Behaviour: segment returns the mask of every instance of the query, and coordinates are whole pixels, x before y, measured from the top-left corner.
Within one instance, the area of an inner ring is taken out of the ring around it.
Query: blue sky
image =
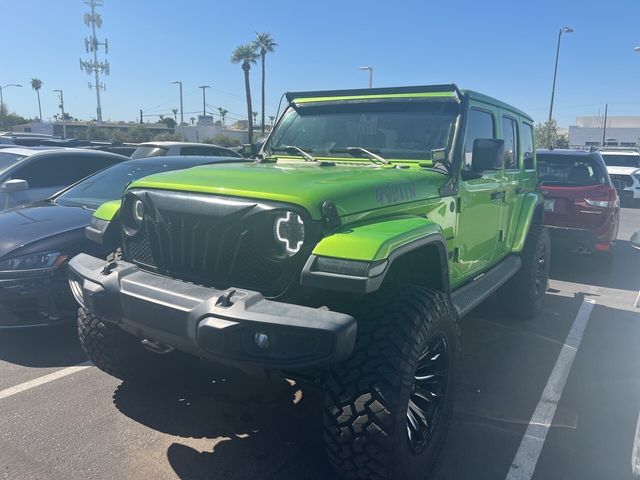
[[[102,38],[109,37],[111,74],[103,80],[108,85],[103,97],[103,119],[136,120],[140,107],[147,114],[167,113],[178,106],[178,89],[170,80],[184,81],[184,107],[186,119],[199,113],[202,103],[200,85],[209,84],[215,87],[207,91],[207,103],[242,116],[245,109],[242,70],[228,61],[233,47],[253,39],[257,30],[270,32],[279,44],[276,53],[268,58],[267,115],[274,115],[281,93],[291,90],[365,87],[368,73],[357,70],[360,65],[374,66],[374,86],[451,83],[495,96],[528,112],[538,121],[547,118],[558,28],[569,24],[576,32],[563,36],[554,113],[562,127],[572,123],[577,115],[597,115],[608,101],[610,115],[640,115],[640,54],[632,51],[640,42],[640,3],[635,0],[585,1],[460,1],[456,2],[329,0],[316,1],[286,0],[229,2],[197,0],[104,0]],[[83,38],[90,32],[81,19],[86,7],[81,0],[3,0],[0,41],[3,46],[0,84],[21,83],[26,87],[5,89],[5,101],[11,110],[26,116],[37,116],[37,99],[28,82],[33,76],[43,80],[42,105],[45,120],[57,112],[56,87],[64,90],[66,111],[85,120],[95,115],[95,94],[86,87],[90,77],[79,70],[78,59],[86,57]],[[259,110],[259,67],[251,70],[254,110]]]

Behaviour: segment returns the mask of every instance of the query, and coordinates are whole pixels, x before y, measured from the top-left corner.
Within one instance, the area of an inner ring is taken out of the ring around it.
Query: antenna
[[[110,66],[108,60],[98,61],[98,54],[100,46],[103,46],[106,54],[108,53],[108,40],[105,38],[104,42],[100,42],[97,37],[96,32],[102,25],[102,18],[100,14],[96,12],[96,7],[103,7],[103,0],[84,0],[84,3],[90,8],[90,12],[83,14],[83,20],[86,26],[90,26],[93,34],[89,37],[85,38],[85,49],[87,53],[92,53],[94,58],[86,60],[80,59],[80,69],[90,75],[94,75],[94,83],[88,82],[89,89],[95,88],[97,104],[97,123],[101,125],[102,121],[101,99],[100,92],[106,90],[105,84],[100,82],[100,74],[106,75],[110,75]]]

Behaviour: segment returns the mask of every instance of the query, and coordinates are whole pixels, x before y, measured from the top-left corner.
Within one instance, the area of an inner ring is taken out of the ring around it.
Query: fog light
[[[70,279],[69,282],[70,288],[73,295],[78,304],[84,308],[85,307],[84,302],[82,284],[81,286],[80,282],[74,279]]]
[[[270,346],[270,340],[268,334],[258,332],[254,334],[254,339],[255,343],[259,349],[264,350],[268,350]]]

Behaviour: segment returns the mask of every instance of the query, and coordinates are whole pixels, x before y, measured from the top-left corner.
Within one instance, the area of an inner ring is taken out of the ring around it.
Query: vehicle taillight
[[[616,190],[612,188],[608,188],[606,192],[606,196],[597,196],[600,198],[585,198],[584,201],[586,205],[599,208],[614,208],[618,206],[619,201]]]
[[[585,201],[588,205],[596,207],[605,208],[609,208],[610,204],[610,200],[594,200],[586,198],[585,197]]]

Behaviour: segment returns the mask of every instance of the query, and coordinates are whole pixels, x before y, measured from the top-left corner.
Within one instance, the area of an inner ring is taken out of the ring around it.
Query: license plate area
[[[544,210],[548,212],[553,212],[555,209],[555,200],[553,199],[545,199],[544,202]]]

